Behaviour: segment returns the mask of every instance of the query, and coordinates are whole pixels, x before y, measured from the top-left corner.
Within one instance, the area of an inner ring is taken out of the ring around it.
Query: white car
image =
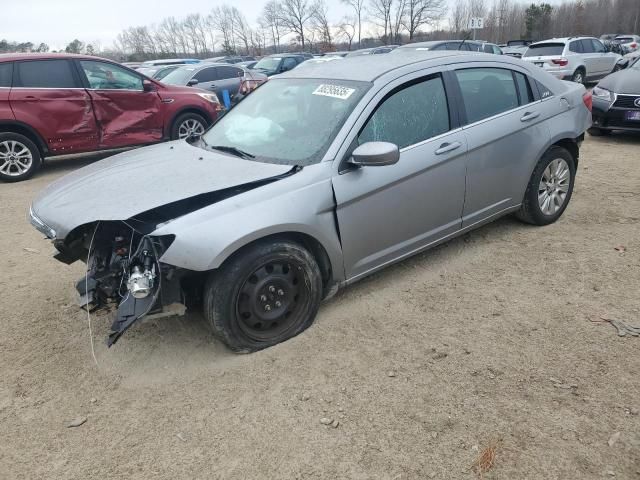
[[[632,53],[638,51],[640,48],[640,36],[636,35],[620,35],[615,38],[615,41],[619,42],[626,54],[627,53]]]
[[[569,37],[565,38],[556,38],[532,44],[523,55],[522,60],[535,64],[559,79],[569,80],[579,83],[598,80],[613,72],[623,68],[621,55],[608,51],[601,41],[592,37]]]

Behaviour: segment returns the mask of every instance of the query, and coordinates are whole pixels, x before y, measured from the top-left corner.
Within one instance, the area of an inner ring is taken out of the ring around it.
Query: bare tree
[[[390,24],[390,35],[392,43],[398,43],[400,40],[400,31],[403,26],[405,22],[406,9],[408,0],[394,0],[391,19]]]
[[[444,14],[444,10],[446,6],[445,0],[406,0],[405,15],[403,24],[407,31],[409,37],[409,41],[413,40],[416,32],[422,27],[426,25],[433,24],[440,20]]]
[[[345,39],[348,46],[348,50],[350,51],[352,47],[352,43],[354,38],[357,26],[357,19],[349,17],[345,17],[340,23],[337,27],[336,37]]]
[[[223,41],[223,48],[226,53],[235,53],[236,51],[233,11],[232,8],[227,5],[223,5],[222,7],[218,6],[214,7],[211,12],[211,22],[214,29],[221,34]]]
[[[365,5],[365,0],[341,0],[341,2],[345,4],[350,6],[353,10],[355,15],[355,19],[357,23],[358,43],[358,48],[361,48],[361,40],[362,22]]]
[[[234,29],[235,34],[240,42],[244,45],[247,56],[249,53],[249,45],[251,40],[252,32],[251,28],[250,28],[245,16],[235,7],[231,7],[232,14],[232,18]]]
[[[331,27],[328,20],[328,8],[324,0],[319,0],[314,6],[313,14],[311,22],[312,22],[314,28],[317,32],[325,50],[331,49],[332,43],[332,38]]]
[[[294,33],[299,37],[302,47],[303,52],[305,48],[305,33],[309,22],[313,16],[315,8],[313,4],[308,0],[282,0],[280,7],[280,22],[290,33]]]
[[[391,11],[394,0],[370,0],[368,8],[371,19],[374,24],[383,29],[383,34],[382,38],[384,43],[387,45],[391,28]]]
[[[280,46],[281,32],[283,28],[280,13],[280,5],[277,0],[270,0],[265,4],[259,21],[264,28],[269,30],[272,43],[274,47],[275,53],[278,53]]]

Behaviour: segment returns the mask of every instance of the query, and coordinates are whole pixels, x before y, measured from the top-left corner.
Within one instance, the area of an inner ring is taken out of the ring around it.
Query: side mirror
[[[192,79],[188,81],[187,86],[194,86],[198,84],[199,82],[200,81],[196,79]]]
[[[398,146],[392,143],[384,142],[368,142],[361,145],[355,149],[349,162],[350,163],[357,166],[383,166],[392,165],[398,162],[400,158],[400,152]]]
[[[154,83],[148,80],[143,80],[143,91],[146,92],[151,92],[156,90],[156,87]]]

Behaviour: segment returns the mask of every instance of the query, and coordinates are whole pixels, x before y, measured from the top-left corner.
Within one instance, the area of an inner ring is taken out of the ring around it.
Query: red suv
[[[39,169],[43,157],[148,144],[170,139],[178,139],[201,133],[214,121],[222,108],[216,95],[188,87],[168,86],[150,79],[135,71],[111,61],[89,56],[56,54],[0,54],[0,181],[20,181],[30,177]]]

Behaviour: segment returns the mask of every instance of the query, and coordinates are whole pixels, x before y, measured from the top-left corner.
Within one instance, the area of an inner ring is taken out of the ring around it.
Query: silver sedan
[[[591,97],[582,85],[559,81],[539,68],[511,58],[479,53],[408,51],[380,58],[365,56],[307,66],[272,79],[242,101],[202,136],[148,147],[117,155],[79,170],[50,185],[33,203],[30,214],[32,225],[53,241],[62,262],[87,261],[87,273],[77,284],[82,306],[89,309],[118,305],[108,341],[111,345],[142,316],[175,315],[200,302],[215,334],[236,352],[252,352],[291,338],[311,326],[322,299],[380,269],[510,213],[533,225],[547,225],[561,218],[571,198],[582,139],[591,121]]]

